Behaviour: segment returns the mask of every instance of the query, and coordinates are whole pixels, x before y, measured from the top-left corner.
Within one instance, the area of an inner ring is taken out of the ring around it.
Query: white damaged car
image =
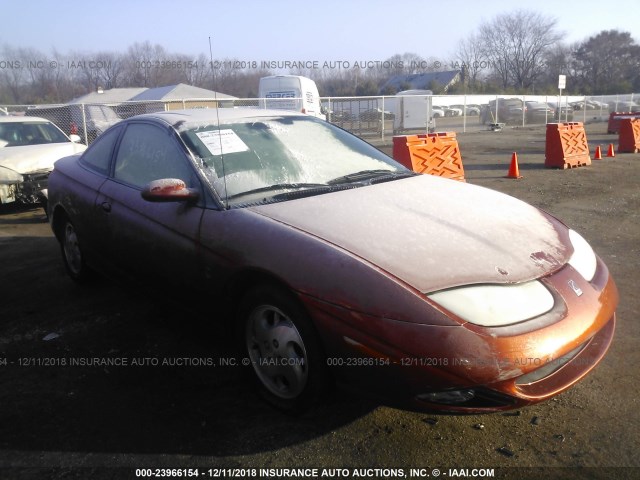
[[[48,176],[53,169],[54,162],[61,158],[79,153],[85,150],[86,146],[80,143],[80,137],[76,135],[67,136],[56,126],[46,119],[34,117],[0,116],[0,204],[15,202],[26,203],[35,203],[42,199],[46,192]]]

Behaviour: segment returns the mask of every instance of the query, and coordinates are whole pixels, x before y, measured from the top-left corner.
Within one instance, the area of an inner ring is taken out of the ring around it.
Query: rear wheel
[[[327,389],[329,377],[317,334],[305,310],[293,296],[282,289],[270,286],[262,286],[250,291],[244,298],[239,314],[238,323],[242,328],[240,334],[244,354],[248,356],[255,381],[262,396],[272,405],[286,411],[301,411],[321,393]]]

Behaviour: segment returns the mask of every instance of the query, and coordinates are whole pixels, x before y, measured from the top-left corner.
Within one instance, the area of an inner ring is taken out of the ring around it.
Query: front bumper
[[[0,184],[0,203],[4,204],[15,202],[25,204],[29,204],[40,203],[46,194],[42,192],[47,190],[49,171],[40,171],[22,175],[24,181],[15,183],[6,183]]]
[[[604,327],[594,336],[572,351],[556,359],[544,361],[537,358],[520,359],[521,362],[530,362],[539,368],[528,373],[512,379],[487,385],[480,386],[473,390],[473,395],[469,400],[455,404],[435,403],[429,401],[429,397],[419,395],[413,398],[413,405],[421,410],[441,410],[449,412],[464,413],[489,412],[507,410],[540,402],[549,399],[576,384],[600,362],[608,350],[614,335],[616,320],[615,313]]]
[[[481,327],[462,322],[458,325],[446,326],[396,321],[355,312],[307,297],[303,299],[321,333],[330,365],[338,382],[348,388],[367,392],[389,404],[411,409],[463,413],[475,413],[507,410],[543,401],[571,387],[591,371],[604,357],[613,339],[616,321],[615,310],[618,303],[618,291],[604,264],[599,258],[597,272],[592,282],[587,282],[569,265],[543,280],[553,288],[558,300],[557,305],[549,314],[518,324],[497,328]],[[570,285],[578,285],[582,291],[579,297]]]

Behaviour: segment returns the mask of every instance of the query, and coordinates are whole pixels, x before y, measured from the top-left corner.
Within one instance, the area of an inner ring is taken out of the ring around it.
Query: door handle
[[[107,213],[109,213],[111,210],[111,204],[107,202],[103,202],[101,205],[102,210]]]

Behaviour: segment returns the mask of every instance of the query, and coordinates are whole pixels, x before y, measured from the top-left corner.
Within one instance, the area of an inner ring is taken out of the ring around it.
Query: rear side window
[[[109,170],[109,165],[114,146],[118,138],[121,128],[115,128],[98,137],[91,145],[89,149],[82,155],[81,162],[91,169],[103,174],[107,175]]]

